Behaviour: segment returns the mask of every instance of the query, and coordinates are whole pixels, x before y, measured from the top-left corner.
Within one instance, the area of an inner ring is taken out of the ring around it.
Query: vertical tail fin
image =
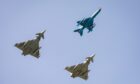
[[[44,34],[46,31],[45,29],[43,32],[35,34],[38,35],[40,38],[41,36],[44,40]]]
[[[82,29],[78,29],[74,30],[74,32],[78,32],[80,35],[81,37],[83,34],[83,27]]]
[[[96,54],[94,54],[94,55],[90,57],[92,62],[95,61],[93,60]]]
[[[95,54],[91,56],[86,58],[88,60],[92,62],[94,62],[94,58],[96,54]]]

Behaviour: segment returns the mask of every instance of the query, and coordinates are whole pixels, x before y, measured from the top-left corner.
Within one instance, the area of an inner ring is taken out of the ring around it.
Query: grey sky
[[[140,38],[139,40],[140,32],[140,28],[139,24],[140,20],[140,4],[139,6],[140,1],[136,0],[111,0],[113,1],[101,0],[0,0],[0,27],[1,45],[0,49],[1,53],[0,66],[0,84],[140,84],[140,60]],[[35,37],[35,33],[45,30],[47,30],[45,34],[45,39],[40,41],[41,51],[40,49],[41,57],[37,59],[31,56],[22,56],[20,50],[14,47],[14,43],[20,42],[31,39]],[[85,81],[79,78],[72,79],[68,72],[64,70],[65,67],[83,62],[87,56],[89,56],[94,53],[96,53],[95,62],[90,65],[89,80]],[[82,38],[78,33],[74,33],[73,30],[77,28],[75,22],[83,18],[91,16],[93,12],[97,10],[100,6],[103,10],[101,12],[95,19],[96,26],[91,33],[88,34],[85,30]]]

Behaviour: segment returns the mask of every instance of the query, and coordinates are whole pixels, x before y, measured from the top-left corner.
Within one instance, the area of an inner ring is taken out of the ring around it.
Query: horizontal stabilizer
[[[78,32],[80,35],[81,37],[83,34],[83,29],[78,29],[74,30],[74,32]]]

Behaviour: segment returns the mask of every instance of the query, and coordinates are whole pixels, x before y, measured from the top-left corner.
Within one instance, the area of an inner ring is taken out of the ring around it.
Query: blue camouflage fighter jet
[[[94,20],[96,16],[100,13],[101,9],[100,7],[92,16],[79,21],[77,21],[77,26],[81,29],[77,29],[73,31],[76,32],[78,32],[80,35],[81,37],[83,35],[83,31],[86,27],[88,29],[88,33],[92,31],[95,26]]]

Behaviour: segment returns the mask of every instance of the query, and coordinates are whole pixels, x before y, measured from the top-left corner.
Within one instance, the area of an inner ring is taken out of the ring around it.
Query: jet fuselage
[[[88,28],[92,26],[93,26],[93,18],[89,17],[89,18],[84,19],[81,21],[76,22],[79,24],[77,25],[80,25],[84,28]]]
[[[97,10],[92,16],[79,21],[77,21],[77,26],[81,26],[80,29],[73,30],[75,31],[73,32],[78,32],[80,35],[81,37],[83,35],[83,31],[86,27],[88,29],[88,33],[92,31],[95,26],[94,19],[100,12],[101,10],[101,8]]]

